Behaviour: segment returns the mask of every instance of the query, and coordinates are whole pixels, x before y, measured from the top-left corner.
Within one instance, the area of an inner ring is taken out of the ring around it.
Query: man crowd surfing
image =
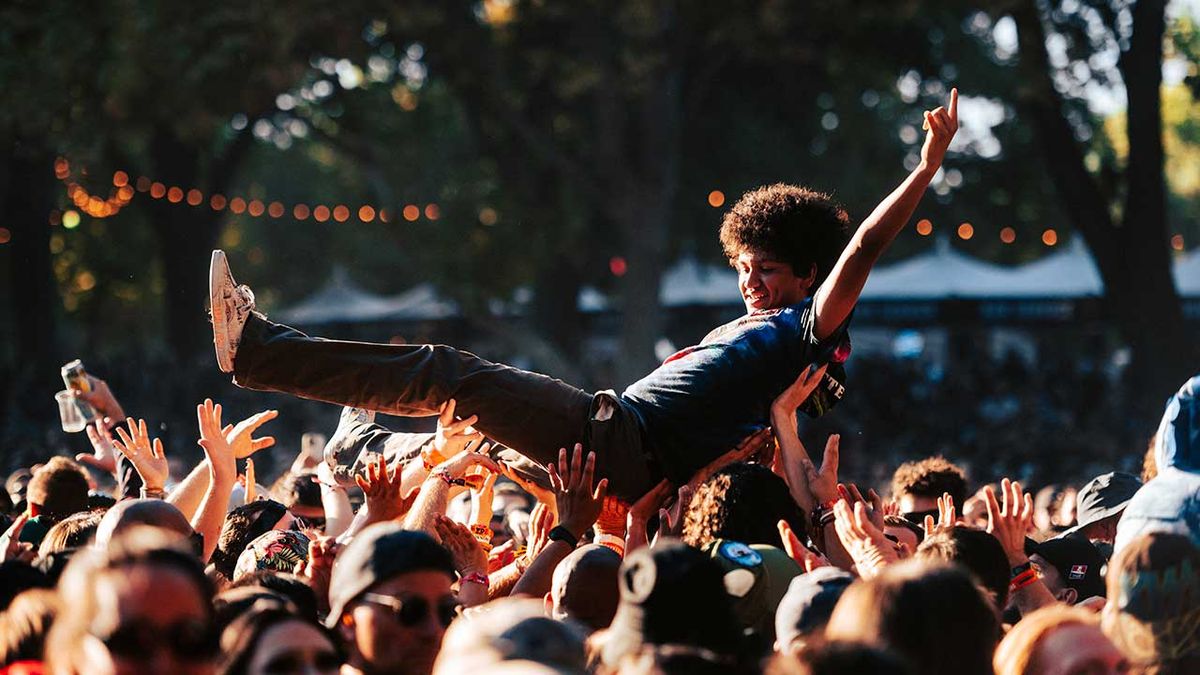
[[[257,482],[254,455],[285,452],[263,429],[278,413],[269,409],[237,422],[210,399],[195,408],[203,460],[185,476],[171,476],[168,452],[146,420],[127,414],[105,381],[91,374],[72,395],[97,414],[86,430],[94,454],[53,458],[9,475],[0,553],[0,672],[13,674],[524,673],[1017,674],[1200,673],[1200,376],[1187,381],[1168,403],[1140,477],[1111,471],[1067,492],[1050,488],[1033,495],[1005,476],[976,490],[963,469],[940,455],[903,463],[886,490],[839,481],[839,436],[830,435],[818,457],[801,443],[799,420],[819,416],[855,391],[845,380],[853,310],[872,267],[910,219],[958,130],[957,89],[946,106],[924,113],[927,134],[919,164],[856,229],[827,194],[779,183],[745,193],[723,218],[719,240],[737,276],[747,311],[623,390],[591,392],[442,345],[382,345],[311,338],[258,312],[250,288],[237,285],[222,251],[213,251],[210,296],[217,365],[243,388],[284,393],[343,406],[340,422],[320,456],[302,450],[269,488]],[[376,414],[438,418],[434,434],[395,432],[376,422]]]

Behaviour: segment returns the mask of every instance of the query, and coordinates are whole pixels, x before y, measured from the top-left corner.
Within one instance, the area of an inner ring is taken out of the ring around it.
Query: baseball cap
[[[1106,590],[1102,572],[1106,562],[1099,549],[1084,537],[1065,535],[1039,543],[1032,547],[1032,553],[1037,554],[1056,568],[1065,586],[1076,590],[1079,601],[1094,596],[1105,596]]]
[[[310,540],[308,536],[296,530],[269,530],[252,540],[239,555],[234,570],[232,579],[236,581],[246,575],[259,570],[272,570],[280,572],[292,572],[307,559]]]
[[[1143,486],[1140,479],[1130,474],[1121,472],[1110,472],[1093,478],[1077,493],[1076,500],[1077,524],[1066,532],[1074,533],[1087,526],[1114,515],[1118,515],[1126,508],[1136,492]]]
[[[326,619],[326,626],[333,628],[350,602],[376,584],[409,572],[434,570],[444,572],[453,580],[455,576],[455,568],[450,553],[426,533],[401,529],[399,524],[388,522],[369,526],[359,533],[338,557],[331,574],[329,597],[330,611]]]
[[[605,636],[602,657],[604,664],[616,667],[624,656],[635,653],[644,645],[679,644],[701,646],[723,655],[734,655],[741,634],[723,580],[723,569],[711,557],[678,541],[661,542],[653,548],[643,547],[627,555],[621,567],[618,578],[620,601],[615,617]]]
[[[724,587],[732,599],[734,612],[741,626],[769,639],[774,639],[774,618],[777,607],[784,596],[792,579],[804,572],[799,565],[781,549],[765,544],[747,545],[737,541],[718,539],[705,545],[702,550],[720,565],[724,572]]]
[[[785,645],[806,634],[821,628],[826,624],[843,592],[854,580],[853,574],[833,566],[823,566],[792,579],[785,594],[778,605],[775,616],[776,641],[781,645]]]

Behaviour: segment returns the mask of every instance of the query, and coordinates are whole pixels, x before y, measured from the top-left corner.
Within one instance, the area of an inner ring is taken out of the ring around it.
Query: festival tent
[[[982,299],[1003,297],[1011,271],[1001,266],[984,262],[955,250],[946,238],[938,238],[932,251],[916,255],[896,263],[876,268],[870,275],[861,296],[862,301],[926,301],[950,299]]]
[[[1103,295],[1104,285],[1094,260],[1080,236],[1072,237],[1069,244],[1058,251],[1035,261],[1010,269],[1000,296],[1013,299],[1044,298],[1070,298],[1099,297]]]
[[[432,284],[422,284],[395,296],[384,296],[366,291],[353,282],[344,268],[335,266],[328,281],[314,293],[294,305],[274,313],[284,322],[305,325],[315,325],[333,323],[362,323],[411,320],[437,320],[457,316],[459,312],[457,305],[438,296]]]
[[[346,269],[339,266],[334,268],[329,278],[323,286],[302,301],[275,313],[283,322],[310,325],[314,324],[366,322],[387,319],[393,307],[386,297],[366,291],[352,281]]]
[[[742,300],[738,286],[738,274],[728,265],[703,264],[692,257],[686,257],[671,267],[664,273],[660,288],[660,302],[665,307],[740,305]]]

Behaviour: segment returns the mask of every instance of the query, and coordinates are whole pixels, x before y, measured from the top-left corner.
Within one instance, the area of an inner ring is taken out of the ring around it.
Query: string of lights
[[[228,197],[219,193],[208,194],[197,188],[186,189],[142,176],[132,179],[126,171],[116,170],[112,177],[112,189],[106,198],[90,193],[73,173],[69,160],[60,156],[54,161],[55,176],[66,185],[67,196],[80,211],[94,218],[101,219],[115,216],[139,194],[145,194],[151,199],[197,207],[206,206],[215,211],[227,210],[233,214],[278,219],[288,214],[297,221],[313,220],[320,223],[331,221],[342,224],[355,217],[359,222],[370,223],[377,219],[384,223],[392,222],[393,212],[387,208],[364,204],[353,211],[345,204],[334,205],[298,203],[287,206],[281,201],[267,201],[239,196]],[[441,217],[440,208],[435,202],[422,206],[407,203],[400,211],[400,216],[404,221],[415,222],[422,218],[435,222]],[[52,213],[52,220],[59,220],[69,229],[78,225],[79,214],[68,211],[56,216]]]
[[[164,199],[173,204],[185,203],[193,208],[206,205],[215,211],[229,210],[232,214],[279,219],[288,214],[297,221],[313,220],[319,223],[329,222],[344,223],[354,217],[360,222],[391,222],[393,214],[386,208],[363,204],[355,211],[343,204],[334,205],[297,203],[289,208],[279,201],[266,202],[256,198],[247,199],[241,196],[227,197],[219,193],[207,194],[199,189],[168,185],[145,176],[132,179],[126,171],[118,170],[113,173],[109,193],[105,198],[90,193],[73,174],[70,162],[65,157],[58,157],[53,164],[56,177],[65,184],[68,199],[82,212],[94,218],[101,219],[115,216],[140,193],[156,200]],[[440,219],[440,207],[435,203],[428,203],[423,208],[416,204],[405,205],[399,212],[404,221],[415,222],[423,216],[431,222]],[[69,229],[79,225],[79,214],[73,211],[51,214],[52,224],[61,223]],[[957,238],[967,242],[975,236],[977,230],[970,222],[963,222],[956,229]],[[725,206],[726,196],[721,190],[711,190],[707,196],[707,202],[713,209]],[[1041,242],[1048,247],[1056,246],[1060,239],[1055,228],[1046,228],[1041,235]],[[935,228],[929,219],[920,219],[915,226],[916,233],[923,237],[930,236]],[[1013,227],[1004,227],[997,234],[1005,245],[1015,243],[1018,235]],[[480,221],[487,226],[495,223],[495,212],[488,207],[480,212]],[[1175,251],[1184,251],[1184,240],[1182,234],[1174,234],[1169,243]]]

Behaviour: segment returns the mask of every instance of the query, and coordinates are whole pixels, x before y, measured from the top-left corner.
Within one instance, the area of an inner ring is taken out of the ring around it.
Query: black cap
[[[1073,532],[1104,519],[1122,512],[1134,495],[1142,486],[1141,480],[1131,474],[1119,472],[1111,472],[1096,477],[1089,481],[1077,494],[1077,524],[1067,532]]]
[[[337,558],[331,575],[329,595],[330,611],[326,619],[327,627],[334,628],[349,603],[376,584],[406,573],[420,571],[442,571],[454,580],[455,570],[451,554],[431,537],[423,532],[404,530],[397,524],[389,522],[373,525],[360,532]]]
[[[1079,601],[1096,596],[1105,596],[1106,588],[1102,572],[1106,562],[1099,549],[1084,537],[1077,535],[1066,535],[1042,542],[1033,547],[1032,553],[1038,555],[1055,567],[1065,587],[1076,589]]]
[[[620,602],[603,647],[603,662],[615,666],[625,655],[637,652],[644,645],[680,644],[700,646],[727,656],[735,652],[741,632],[734,616],[731,601],[725,590],[723,570],[712,558],[678,541],[661,542],[653,548],[644,547],[628,555],[622,565],[618,578]]]

